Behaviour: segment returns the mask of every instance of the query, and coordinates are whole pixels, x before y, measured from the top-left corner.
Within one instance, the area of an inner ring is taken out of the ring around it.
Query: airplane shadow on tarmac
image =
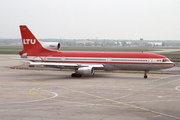
[[[94,73],[96,74],[92,76],[88,75],[83,75],[82,77],[78,77],[72,78],[71,76],[71,72],[65,72],[61,73],[61,71],[58,75],[58,72],[52,73],[52,72],[51,70],[48,74],[48,71],[38,72],[40,71],[34,71],[34,73],[30,72],[32,73],[21,73],[23,74],[19,73],[19,74],[14,76],[14,77],[27,78],[35,80],[49,81],[56,80],[84,80],[82,81],[87,80],[95,79],[98,80],[121,80],[128,79],[133,80],[131,79],[138,80],[145,80],[143,77],[143,73],[141,77],[141,74],[126,73],[126,75],[115,73],[110,73],[112,72],[106,73],[98,73],[100,72]],[[153,79],[150,76],[147,80],[149,81]]]

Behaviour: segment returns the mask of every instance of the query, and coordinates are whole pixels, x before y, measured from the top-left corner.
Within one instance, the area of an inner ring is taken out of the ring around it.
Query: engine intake
[[[79,69],[75,71],[77,73],[83,75],[94,75],[94,69],[91,67],[79,67],[81,68],[77,68]]]

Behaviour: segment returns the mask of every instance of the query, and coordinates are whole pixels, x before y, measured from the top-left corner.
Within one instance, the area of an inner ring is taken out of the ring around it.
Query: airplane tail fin
[[[20,30],[22,39],[23,49],[23,50],[19,52],[20,55],[24,54],[28,55],[27,54],[35,53],[35,52],[37,53],[41,48],[42,50],[42,45],[40,43],[28,28],[26,25],[20,25]]]

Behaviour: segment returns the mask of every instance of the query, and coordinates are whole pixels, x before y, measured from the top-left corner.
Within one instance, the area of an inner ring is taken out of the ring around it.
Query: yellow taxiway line
[[[29,80],[36,82],[41,83],[52,86],[57,87],[68,90],[79,93],[90,96],[101,99],[108,101],[114,102],[115,103],[119,103],[119,104],[127,106],[138,109],[148,112],[149,112],[160,115],[166,116],[171,118],[180,119],[180,117],[178,117],[171,115],[155,111],[141,107],[140,107],[133,105],[122,102],[107,98],[99,96],[93,94],[87,93],[80,91],[76,91],[78,90],[71,89],[61,86],[54,85],[50,83],[43,82],[36,80],[28,78],[24,78],[24,79]],[[94,104],[90,104],[77,102],[64,101],[62,102],[74,103],[79,104],[94,105],[106,106],[110,106],[113,107],[110,105]],[[28,92],[32,95],[37,97],[41,97],[43,96],[38,96],[34,94],[33,95],[31,91],[34,89],[32,89]],[[52,99],[56,101],[60,101],[62,100],[58,100]],[[121,106],[115,106],[118,107],[123,107]]]

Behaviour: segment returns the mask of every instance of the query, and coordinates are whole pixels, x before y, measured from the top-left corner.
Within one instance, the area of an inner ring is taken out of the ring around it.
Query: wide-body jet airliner
[[[167,57],[160,55],[151,53],[139,52],[81,52],[59,51],[61,44],[57,42],[46,42],[38,41],[34,35],[31,32],[26,25],[21,25],[20,28],[22,39],[23,46],[23,50],[19,52],[19,53],[22,58],[26,58],[30,60],[29,62],[29,66],[33,66],[40,65],[51,67],[57,67],[61,69],[72,69],[76,71],[70,75],[73,77],[80,77],[83,75],[94,75],[94,70],[105,70],[109,71],[114,70],[125,70],[140,71],[144,71],[144,78],[147,78],[147,73],[152,70],[157,70],[170,68],[174,66],[174,63],[170,61]]]

